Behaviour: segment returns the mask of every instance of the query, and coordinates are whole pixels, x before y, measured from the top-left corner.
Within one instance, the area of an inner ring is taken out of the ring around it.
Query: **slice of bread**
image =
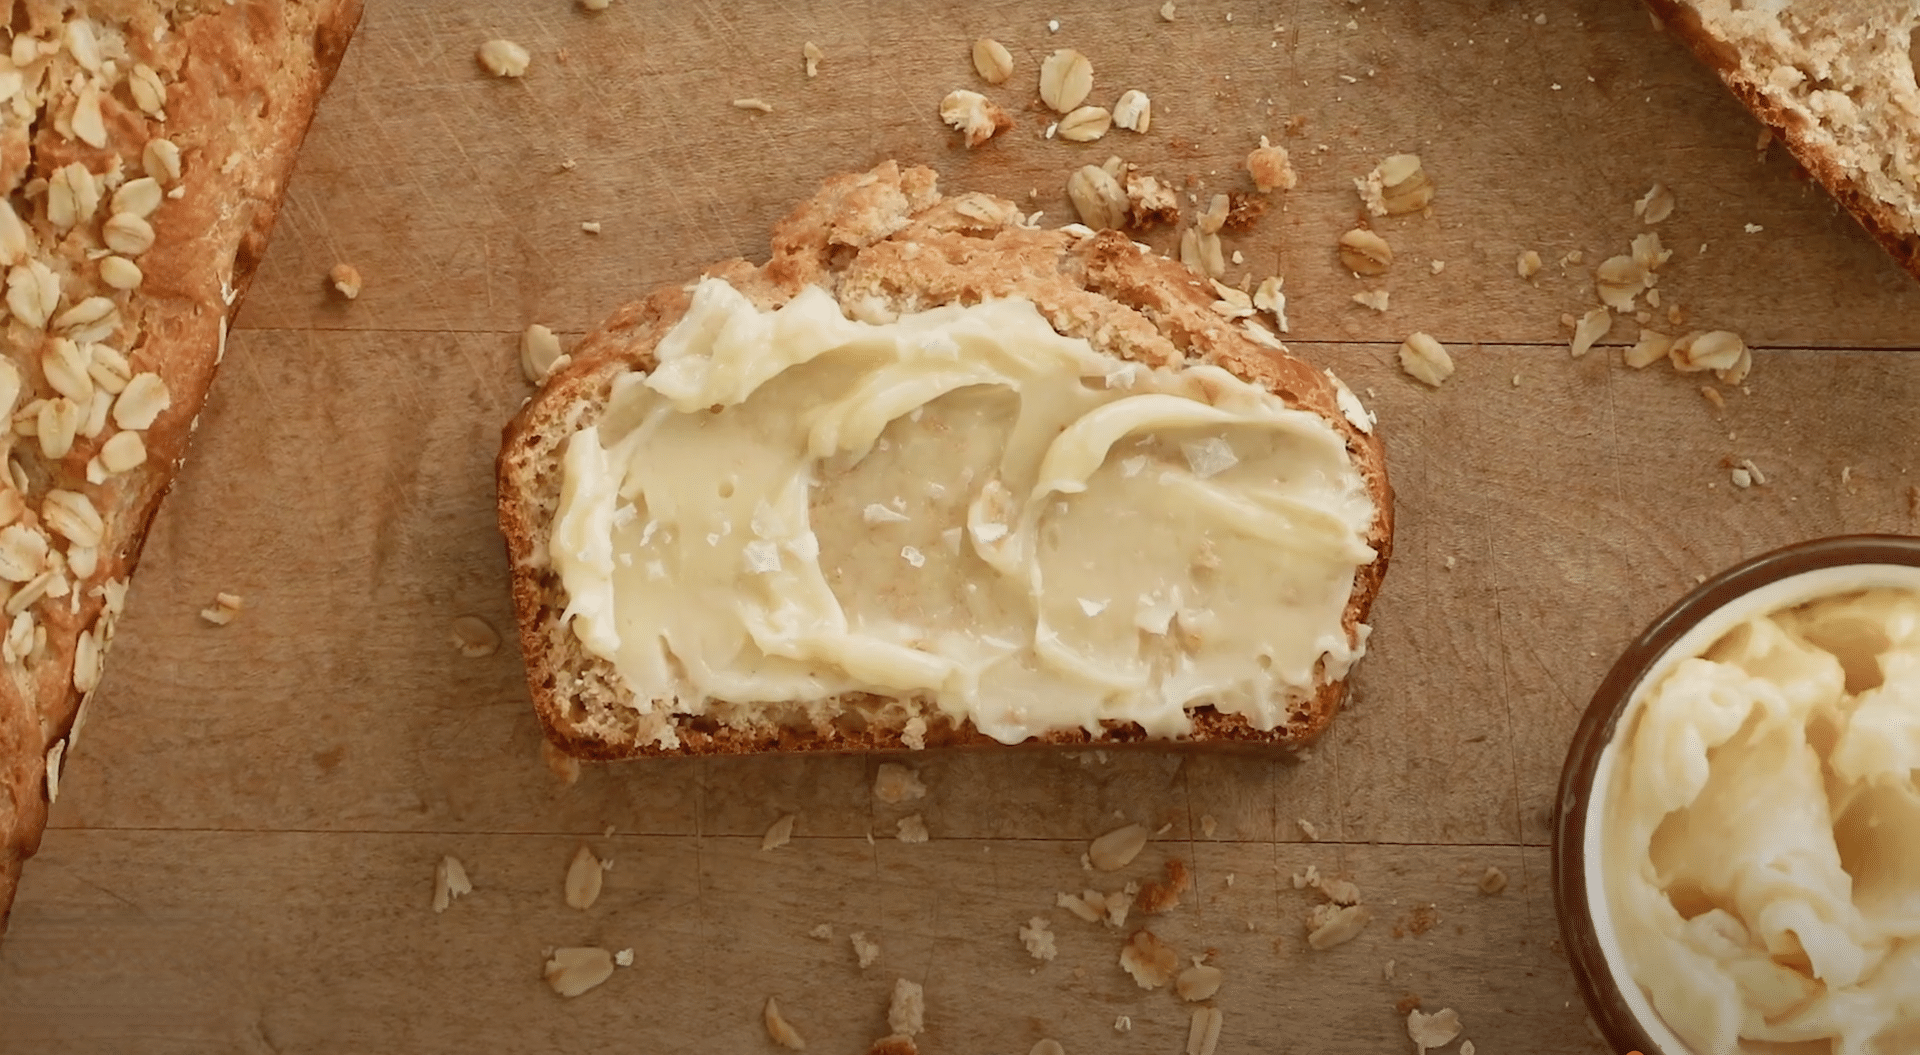
[[[1920,0],[1778,0],[1764,4],[1722,0],[1646,0],[1658,19],[1682,40],[1785,145],[1791,153],[1911,274],[1920,279],[1920,86],[1916,86],[1916,64],[1920,62]]]
[[[0,493],[0,897],[2,929],[23,861],[38,848],[64,755],[77,735],[149,524],[174,477],[224,347],[228,323],[260,260],[300,141],[358,21],[361,0],[251,0],[241,3],[82,2],[13,4],[9,46],[0,52],[0,87],[13,111],[0,130],[0,270],[7,276],[0,385],[11,419]]]
[[[1392,501],[1379,442],[1358,402],[1333,376],[1285,353],[1267,330],[1215,310],[1221,296],[1208,281],[1175,262],[1145,251],[1118,232],[1026,228],[1014,204],[979,193],[942,197],[930,170],[885,163],[868,172],[837,177],[774,228],[770,262],[727,261],[708,269],[764,311],[787,303],[809,285],[827,290],[848,318],[862,319],[1001,298],[1027,298],[1054,330],[1118,359],[1160,368],[1209,363],[1278,395],[1287,406],[1312,412],[1335,432],[1373,503],[1365,539],[1377,555],[1354,573],[1341,625],[1352,645],[1364,641],[1363,621],[1386,568],[1391,540]],[[548,554],[562,489],[564,451],[570,436],[602,419],[616,377],[655,367],[655,347],[690,307],[692,285],[667,287],[621,309],[587,339],[506,429],[498,469],[500,518],[509,547],[521,642],[536,709],[552,742],[580,758],[609,759],[648,754],[867,749],[994,743],[966,720],[955,723],[926,701],[853,694],[817,706],[754,704],[713,707],[703,715],[653,713],[649,722],[671,721],[673,737],[642,721],[629,690],[611,664],[585,650],[563,614],[569,601]],[[1343,695],[1344,680],[1324,678],[1270,730],[1257,729],[1242,715],[1203,706],[1191,709],[1193,740],[1301,744],[1327,727]],[[1108,722],[1097,737],[1080,728],[1054,729],[1037,738],[1052,743],[1124,742],[1146,738],[1138,724]]]

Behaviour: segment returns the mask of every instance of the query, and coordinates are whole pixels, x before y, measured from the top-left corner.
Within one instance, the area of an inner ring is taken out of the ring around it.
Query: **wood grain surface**
[[[1777,152],[1756,151],[1754,122],[1634,5],[1607,0],[1227,4],[1181,0],[1170,24],[1152,3],[981,3],[957,12],[882,3],[614,4],[590,16],[564,0],[373,3],[314,131],[180,482],[156,524],[108,672],[0,949],[0,1052],[766,1052],[759,1008],[773,994],[816,1051],[857,1052],[881,1034],[895,977],[926,985],[925,1053],[1022,1053],[1048,1035],[1076,1053],[1184,1051],[1188,1007],[1117,968],[1121,935],[1053,908],[1054,892],[1152,877],[1170,855],[1193,866],[1197,890],[1150,926],[1187,955],[1209,952],[1224,970],[1222,1052],[1411,1052],[1397,1000],[1455,1008],[1485,1055],[1599,1052],[1560,950],[1547,877],[1548,810],[1568,738],[1588,696],[1625,641],[1701,576],[1777,545],[1844,531],[1914,531],[1920,290]],[[543,763],[517,655],[463,658],[448,640],[457,616],[512,624],[490,477],[498,430],[529,392],[516,363],[519,330],[536,320],[576,335],[623,300],[724,256],[763,254],[767,226],[827,175],[890,157],[935,165],[947,186],[1008,194],[1064,223],[1069,169],[1117,154],[1206,194],[1242,186],[1238,163],[1262,133],[1290,148],[1302,181],[1253,231],[1230,238],[1252,276],[1286,275],[1295,352],[1337,370],[1379,414],[1399,504],[1396,552],[1349,708],[1301,758],[1163,748],[1098,753],[1019,749],[912,756],[930,796],[890,807],[869,792],[879,756],[717,759],[590,766],[569,786]],[[1736,329],[1758,348],[1752,380],[1710,404],[1696,377],[1620,366],[1627,321],[1592,356],[1570,358],[1560,317],[1592,306],[1591,266],[1641,231],[1630,206],[1657,179],[1676,193],[1660,290],[1699,326]],[[1441,189],[1431,216],[1383,221],[1400,261],[1381,283],[1339,271],[1331,246],[1359,210],[1351,179],[1397,151],[1418,151]],[[1153,129],[1082,145],[1047,140],[1032,102],[1039,58],[1070,45],[1092,58],[1097,103],[1137,86],[1154,98]],[[1009,45],[1016,79],[988,93],[1017,113],[1016,129],[970,154],[936,121],[938,99],[975,78],[967,45],[984,34]],[[1311,953],[1300,924],[1313,899],[1288,880],[1309,863],[1358,882],[1376,918],[1354,943]],[[543,947],[634,948],[635,964],[579,1000],[560,1000],[539,979]],[[1086,840],[1126,820],[1166,831],[1117,875],[1082,871]],[[1450,343],[1460,372],[1434,391],[1401,374],[1394,350],[1415,329]],[[601,900],[584,914],[563,905],[560,879],[582,840],[614,860]],[[535,55],[524,81],[485,78],[471,56],[492,36],[516,38]],[[428,907],[440,855],[465,860],[477,891],[439,916]],[[1033,915],[1051,919],[1060,956],[1037,965],[1015,933]],[[346,260],[366,279],[357,302],[329,297],[322,277]],[[218,590],[244,596],[244,614],[222,629],[197,617]],[[793,843],[763,853],[760,834],[783,814],[797,816]],[[880,962],[861,972],[847,942],[855,930],[881,943]],[[1549,262],[1536,286],[1514,276],[1514,257],[1532,247]],[[1764,486],[1734,488],[1727,467],[1744,458],[1763,468]],[[1376,284],[1393,291],[1384,315],[1348,301]],[[925,817],[927,844],[892,838],[908,813]],[[1490,864],[1512,879],[1497,897],[1474,886]],[[801,41],[826,52],[818,78],[803,77]],[[729,105],[751,95],[775,106],[762,116]]]

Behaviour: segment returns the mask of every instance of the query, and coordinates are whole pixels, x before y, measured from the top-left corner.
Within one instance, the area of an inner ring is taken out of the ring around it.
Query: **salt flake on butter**
[[[922,567],[926,562],[926,558],[922,552],[913,546],[906,546],[901,549],[901,556],[911,565],[916,568]]]
[[[910,517],[881,503],[871,503],[866,506],[863,512],[863,519],[867,524],[894,523],[907,522]]]
[[[742,549],[747,571],[751,574],[764,574],[779,571],[782,567],[777,545],[773,542],[757,540],[746,544]]]
[[[1237,464],[1239,460],[1228,441],[1218,437],[1211,437],[1201,441],[1181,444],[1182,450],[1194,474],[1203,479],[1211,477]]]

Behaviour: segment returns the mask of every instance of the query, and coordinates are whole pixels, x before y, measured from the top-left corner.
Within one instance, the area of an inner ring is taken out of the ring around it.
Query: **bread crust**
[[[932,171],[887,161],[869,171],[836,177],[773,229],[771,259],[760,267],[738,259],[715,264],[705,274],[725,279],[764,310],[784,304],[807,285],[823,286],[857,317],[862,304],[902,312],[1017,295],[1029,298],[1055,329],[1124,359],[1162,368],[1204,361],[1272,390],[1292,406],[1313,411],[1341,433],[1376,505],[1376,518],[1367,538],[1379,556],[1358,571],[1343,622],[1351,636],[1364,621],[1390,558],[1393,504],[1379,439],[1343,417],[1334,382],[1325,373],[1287,354],[1265,350],[1211,308],[1218,296],[1206,281],[1176,262],[1140,250],[1119,231],[1090,235],[1018,227],[1014,204],[982,194],[939,195]],[[550,741],[575,757],[604,760],[650,755],[879,750],[929,746],[1001,746],[966,722],[956,725],[928,707],[924,736],[902,728],[905,713],[881,698],[859,695],[841,698],[858,717],[826,724],[789,721],[748,729],[682,716],[673,723],[682,746],[670,750],[642,739],[640,724],[611,665],[584,652],[560,617],[565,594],[545,555],[558,496],[560,457],[566,437],[597,419],[617,375],[653,368],[653,348],[687,309],[690,288],[675,285],[626,305],[582,341],[568,364],[506,427],[497,468],[501,527],[509,548],[520,640],[535,708]],[[1203,706],[1193,710],[1193,741],[1293,746],[1322,732],[1339,707],[1346,685],[1338,680],[1324,684],[1272,731],[1257,730],[1244,717]],[[1039,743],[1108,745],[1148,740],[1137,724],[1113,722],[1097,737],[1075,727],[1036,736]]]
[[[80,635],[98,627],[103,651],[154,514],[175,478],[224,347],[225,332],[262,258],[283,192],[318,100],[336,71],[360,17],[362,0],[243,0],[232,4],[105,0],[83,3],[28,1],[6,4],[16,30],[45,40],[78,16],[125,27],[130,57],[155,69],[167,85],[164,123],[134,107],[124,85],[102,103],[109,134],[105,147],[94,148],[41,122],[17,142],[0,143],[0,181],[8,192],[76,160],[101,173],[116,158],[133,177],[143,174],[142,153],[149,139],[165,137],[181,148],[183,192],[150,214],[154,246],[136,259],[144,277],[139,289],[115,296],[124,323],[112,339],[127,350],[133,371],[158,373],[168,388],[170,404],[143,433],[147,459],[141,467],[98,484],[88,483],[85,468],[109,433],[77,441],[65,458],[47,459],[27,440],[14,450],[30,483],[30,506],[53,487],[86,493],[105,522],[96,571],[75,582],[78,604],[42,602],[32,609],[47,638],[43,652],[0,673],[0,934],[23,863],[38,849],[48,813],[46,751],[74,735],[87,696],[75,688],[75,652]],[[64,282],[69,298],[110,290],[88,289],[83,240],[53,231],[43,205],[22,214],[49,260],[71,267]],[[40,390],[38,338],[14,321],[4,336],[25,381],[22,403]]]
[[[1644,0],[1657,19],[1722,80],[1731,92],[1784,144],[1791,155],[1914,278],[1920,281],[1920,229],[1891,204],[1874,196],[1848,173],[1844,165],[1810,134],[1814,124],[1805,113],[1781,105],[1767,96],[1758,83],[1743,71],[1739,50],[1707,29],[1697,11],[1682,0]]]

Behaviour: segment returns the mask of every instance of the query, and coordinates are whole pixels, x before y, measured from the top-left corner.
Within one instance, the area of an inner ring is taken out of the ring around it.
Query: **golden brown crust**
[[[1341,432],[1376,502],[1377,518],[1369,538],[1379,557],[1358,571],[1345,622],[1351,635],[1365,619],[1389,560],[1392,530],[1392,501],[1379,440],[1348,422],[1338,405],[1335,385],[1325,373],[1289,355],[1265,351],[1211,307],[1218,297],[1207,282],[1174,261],[1143,252],[1117,231],[1088,235],[1019,227],[1013,204],[978,193],[943,198],[934,190],[932,171],[885,162],[871,171],[837,177],[774,229],[771,261],[760,268],[736,259],[709,268],[764,308],[783,304],[810,283],[825,286],[856,316],[863,306],[902,311],[1016,295],[1030,299],[1056,330],[1120,357],[1157,367],[1208,362],[1272,390],[1292,405],[1314,411]],[[625,693],[610,665],[586,655],[558,616],[565,606],[563,590],[546,563],[545,545],[557,500],[560,454],[566,437],[595,420],[617,375],[653,366],[652,350],[689,304],[687,289],[670,286],[622,308],[577,348],[569,365],[507,425],[498,466],[499,511],[512,562],[512,585],[531,694],[548,738],[573,755],[594,760],[665,754],[732,754],[768,751],[834,751],[998,744],[966,723],[957,726],[928,707],[924,735],[903,729],[906,711],[878,697],[846,698],[846,715],[824,726],[794,721],[748,729],[687,717],[674,722],[681,747],[667,750],[644,739],[632,709],[608,702]],[[1339,706],[1345,683],[1327,683],[1273,731],[1256,730],[1245,718],[1203,707],[1193,713],[1192,740],[1292,746],[1321,733]],[[1097,739],[1081,729],[1057,730],[1036,739],[1053,744],[1123,744],[1148,739],[1131,723],[1111,723]]]
[[[15,457],[31,483],[28,508],[51,487],[86,493],[106,525],[95,571],[77,580],[78,605],[43,601],[31,609],[46,637],[44,648],[24,664],[9,663],[0,679],[0,931],[23,861],[37,849],[47,815],[45,752],[71,735],[84,700],[74,683],[76,642],[95,627],[104,649],[117,608],[104,585],[122,590],[139,557],[149,524],[177,472],[216,368],[225,329],[260,262],[298,147],[359,19],[361,0],[244,0],[231,4],[154,3],[149,0],[100,0],[96,3],[38,2],[11,5],[14,25],[41,39],[57,39],[63,22],[78,16],[125,29],[127,59],[154,68],[166,85],[165,120],[141,112],[124,81],[102,100],[107,144],[94,148],[41,121],[29,134],[0,143],[0,181],[11,191],[48,178],[58,166],[78,161],[97,174],[119,164],[130,177],[144,175],[143,152],[149,140],[165,137],[181,148],[183,191],[150,214],[154,246],[136,258],[144,280],[132,293],[117,293],[94,282],[86,250],[99,242],[92,231],[59,232],[48,222],[45,201],[15,193],[13,205],[61,271],[66,298],[112,294],[123,320],[108,342],[125,350],[133,371],[156,373],[166,384],[171,403],[142,434],[148,458],[140,468],[97,484],[87,480],[86,468],[112,430],[77,440],[66,456],[47,460],[28,440],[16,441]],[[41,339],[16,320],[6,324],[7,350],[25,378],[23,404],[45,387],[37,368]]]
[[[1892,206],[1869,192],[1826,147],[1812,136],[1813,124],[1806,114],[1781,105],[1767,96],[1743,69],[1739,51],[1704,27],[1698,12],[1682,0],[1645,0],[1649,8],[1664,27],[1682,41],[1785,146],[1795,160],[1825,188],[1911,275],[1920,280],[1920,232]]]

